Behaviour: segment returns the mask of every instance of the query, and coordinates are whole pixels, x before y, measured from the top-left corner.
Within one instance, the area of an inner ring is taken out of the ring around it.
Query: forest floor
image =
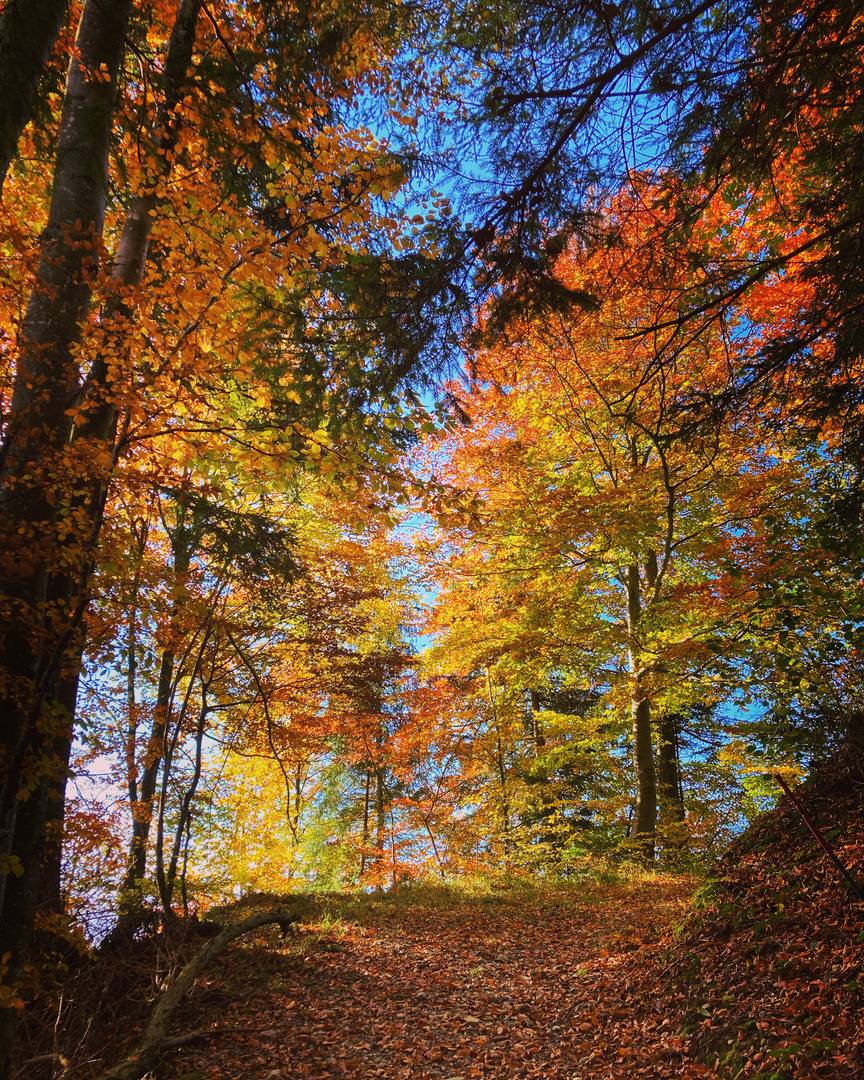
[[[603,876],[570,885],[501,889],[477,893],[420,886],[386,897],[341,897],[313,899],[295,936],[282,942],[273,928],[227,952],[201,981],[180,1029],[215,1025],[227,1033],[175,1054],[172,1075],[187,1080],[291,1080],[327,1078],[453,1080],[543,1077],[547,1080],[630,1080],[634,1077],[752,1080],[850,1080],[864,1076],[864,907],[840,880],[790,804],[784,800],[735,843],[706,883],[684,875],[645,874],[604,881]],[[864,774],[861,756],[851,755],[827,768],[798,793],[848,866],[859,876],[864,869]]]
[[[625,882],[469,895],[423,887],[393,897],[336,903],[282,944],[274,928],[224,954],[199,984],[194,1009],[182,1018],[185,1028],[213,1024],[239,1032],[175,1054],[174,1075],[212,1080],[345,1077],[419,1080],[520,1077],[578,1080],[639,1075],[662,1077],[712,1076],[705,1066],[685,1061],[682,1039],[667,1006],[639,977],[649,956],[655,964],[675,925],[682,920],[696,883],[686,876],[660,876]]]
[[[253,911],[288,907],[301,920],[285,938],[272,925],[240,938],[210,963],[172,1019],[172,1034],[205,1030],[205,1037],[170,1053],[154,1075],[160,1080],[506,1080],[535,1077],[551,1080],[630,1080],[634,1077],[739,1080],[864,1080],[864,904],[845,885],[788,800],[784,799],[737,840],[705,881],[681,874],[604,872],[558,886],[515,881],[484,889],[417,885],[380,897],[356,894],[252,897],[216,917],[239,920]],[[71,1062],[61,1075],[88,1080],[132,1052],[155,999],[201,943],[191,936],[178,943],[158,933],[134,943],[127,954],[92,958],[62,989],[60,1019],[54,1004],[26,1025],[21,1057],[33,1060],[53,1047]],[[798,790],[799,798],[854,877],[864,877],[864,750],[849,748]],[[35,1080],[58,1076],[56,1051],[47,1064],[24,1071]]]

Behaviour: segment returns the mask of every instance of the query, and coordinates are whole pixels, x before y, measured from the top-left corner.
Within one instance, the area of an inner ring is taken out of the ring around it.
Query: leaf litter
[[[706,885],[684,874],[644,875],[630,880],[471,895],[419,886],[385,897],[304,898],[304,921],[286,942],[267,930],[225,952],[200,982],[177,1025],[219,1028],[219,1037],[174,1053],[170,1069],[187,1080],[374,1078],[453,1080],[542,1077],[548,1080],[629,1080],[634,1077],[735,1080],[850,1080],[864,1076],[864,909],[803,830],[792,807],[784,800],[732,846]],[[830,768],[798,793],[814,817],[833,824],[830,841],[855,876],[864,872],[864,779],[859,758]]]
[[[344,925],[322,936],[314,923],[301,926],[298,940],[285,946],[258,943],[233,950],[211,981],[231,987],[230,1021],[239,1028],[259,1027],[265,1015],[274,1033],[235,1040],[230,1057],[216,1044],[184,1052],[181,1073],[195,1069],[208,1077],[232,1080],[236,1077],[396,1077],[447,1080],[507,1076],[581,1079],[638,1074],[650,1048],[654,1076],[711,1075],[702,1066],[682,1073],[682,1041],[659,1007],[634,981],[646,958],[660,947],[671,924],[680,919],[694,887],[690,877],[672,876],[631,885],[619,884],[598,891],[557,891],[542,903],[502,898],[493,903],[465,901],[444,907],[383,901],[369,906],[363,924]]]

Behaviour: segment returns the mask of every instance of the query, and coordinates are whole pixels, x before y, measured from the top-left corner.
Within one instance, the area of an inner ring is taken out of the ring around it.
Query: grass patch
[[[387,892],[323,891],[282,895],[257,893],[207,914],[220,921],[231,921],[245,917],[253,911],[283,907],[296,913],[307,930],[303,936],[308,943],[310,930],[320,939],[337,940],[360,926],[385,925],[392,927],[413,911],[482,913],[527,908],[556,915],[586,907],[598,907],[615,900],[630,891],[675,885],[695,889],[701,879],[688,872],[672,872],[658,868],[646,868],[634,863],[595,859],[586,861],[575,868],[573,876],[564,879],[538,878],[525,873],[469,875],[443,882],[437,879],[412,881]]]

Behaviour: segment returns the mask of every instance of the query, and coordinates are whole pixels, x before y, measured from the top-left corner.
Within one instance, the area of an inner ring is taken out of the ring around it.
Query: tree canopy
[[[380,891],[411,878],[502,868],[565,877],[596,856],[673,864],[711,858],[769,801],[771,772],[799,775],[860,723],[864,557],[861,539],[861,61],[861,5],[691,2],[443,4],[36,0],[0,13],[0,422],[0,1077],[8,1076],[18,1009],[47,986],[44,937],[123,943],[244,891],[326,886]]]

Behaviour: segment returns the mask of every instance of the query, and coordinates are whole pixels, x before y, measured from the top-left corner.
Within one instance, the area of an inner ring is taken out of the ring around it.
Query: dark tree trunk
[[[62,25],[69,4],[67,0],[8,0],[0,17],[0,195],[10,165],[15,156],[19,138],[24,128],[32,117],[38,98],[39,83]]]
[[[665,824],[682,823],[685,819],[685,813],[679,756],[679,740],[680,718],[672,713],[661,717],[658,723],[659,746],[657,770],[658,792],[662,816]]]
[[[653,756],[650,704],[647,697],[637,693],[632,700],[632,730],[634,769],[636,782],[636,799],[630,837],[638,846],[640,855],[650,862],[654,857],[654,841],[657,819],[657,801],[656,778]]]
[[[109,147],[118,80],[132,0],[86,1],[67,78],[48,222],[41,241],[41,256],[22,325],[10,413],[0,461],[3,485],[0,549],[5,553],[0,570],[3,591],[1,656],[4,693],[0,726],[0,757],[4,770],[0,792],[0,854],[17,862],[20,873],[5,874],[0,885],[0,957],[8,954],[6,983],[19,983],[31,939],[40,888],[56,739],[68,728],[68,718],[59,701],[61,683],[78,661],[70,663],[66,650],[78,651],[75,637],[83,610],[76,605],[87,556],[76,565],[81,539],[65,515],[79,478],[68,448],[73,421],[68,413],[81,385],[75,350],[90,302],[104,220]],[[0,1079],[8,1075],[16,1009],[0,1009]],[[106,72],[105,80],[88,77],[93,70]]]
[[[639,565],[635,563],[627,568],[626,580],[629,642],[628,653],[631,682],[632,747],[636,792],[636,799],[630,834],[641,858],[651,862],[654,858],[657,817],[657,793],[653,746],[650,702],[643,685],[641,674],[642,655],[639,645],[639,633],[642,614]]]
[[[366,770],[364,800],[360,876],[361,881],[365,873],[367,858],[367,853],[369,838],[371,780],[372,774],[371,767],[368,765]]]
[[[65,789],[68,777],[73,732],[72,725],[76,706],[79,678],[78,671],[67,675],[61,684],[58,700],[68,718],[68,727],[56,735],[54,747],[54,771],[49,783],[48,803],[47,807],[48,823],[38,902],[39,910],[63,915],[65,909],[61,880],[62,858],[62,843],[65,814]]]

